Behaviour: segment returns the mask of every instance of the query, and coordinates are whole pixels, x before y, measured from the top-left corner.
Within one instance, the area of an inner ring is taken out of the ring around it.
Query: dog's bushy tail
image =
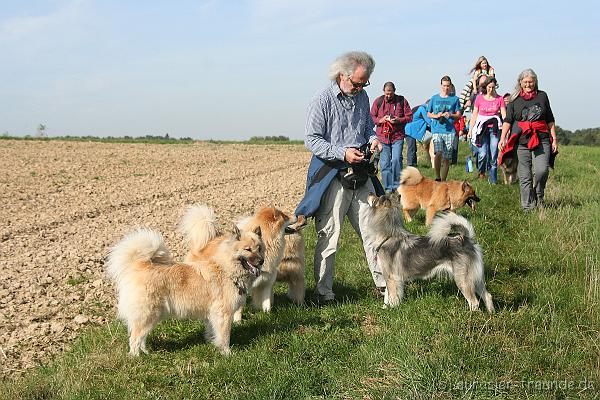
[[[474,240],[475,232],[472,224],[463,217],[452,212],[447,212],[436,217],[433,222],[428,234],[432,242],[438,243],[446,239],[453,230],[466,237]]]
[[[108,254],[106,265],[106,270],[109,276],[118,284],[126,279],[124,277],[132,270],[136,262],[149,262],[161,264],[167,264],[172,263],[172,257],[170,252],[166,247],[162,234],[151,229],[143,228],[139,228],[123,236],[125,237],[113,247]]]
[[[219,235],[219,232],[214,211],[206,205],[198,204],[189,206],[178,225],[178,231],[183,234],[188,244],[190,252],[199,252],[212,240]]]
[[[421,174],[417,168],[409,166],[402,170],[400,178],[400,184],[403,185],[411,186],[419,184],[423,178],[422,174]]]

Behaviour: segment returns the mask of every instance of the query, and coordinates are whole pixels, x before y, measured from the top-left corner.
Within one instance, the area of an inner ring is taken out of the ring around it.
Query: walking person
[[[330,84],[316,94],[308,106],[305,134],[305,145],[313,154],[307,177],[307,192],[296,210],[295,215],[314,216],[317,239],[314,255],[314,271],[317,299],[320,304],[334,301],[333,285],[335,257],[344,219],[347,215],[352,226],[362,240],[367,261],[373,281],[382,294],[385,290],[385,281],[377,265],[373,240],[366,231],[367,196],[372,192],[384,192],[375,174],[368,175],[364,168],[366,152],[381,151],[382,145],[373,131],[374,123],[370,115],[369,98],[364,90],[375,67],[374,59],[366,52],[348,52],[337,58],[330,66]],[[349,166],[353,173],[348,175]]]
[[[405,137],[405,125],[412,120],[412,111],[408,102],[403,96],[394,94],[396,89],[393,82],[386,82],[383,88],[384,94],[376,99],[373,103],[371,110],[371,116],[376,126],[376,135],[383,147],[380,157],[381,174],[384,188],[386,192],[392,192],[396,190],[400,183],[400,174],[403,168],[403,148]]]
[[[553,157],[558,153],[558,146],[554,116],[546,93],[538,89],[538,77],[532,69],[527,69],[519,74],[515,88],[507,108],[507,114],[502,127],[502,132],[499,144],[499,150],[509,152],[512,145],[516,146],[518,159],[517,171],[520,187],[520,198],[522,209],[527,212],[544,207],[544,195],[550,167],[553,163]],[[507,137],[512,126],[513,141],[507,142]]]
[[[441,78],[441,86],[440,93],[433,96],[430,101],[428,107],[428,117],[431,118],[431,125],[432,141],[434,145],[434,165],[436,181],[445,181],[447,178],[450,160],[452,156],[456,134],[454,127],[454,120],[461,117],[459,100],[455,95],[451,95],[452,83],[449,76],[445,76]]]
[[[485,179],[486,175],[486,170],[489,170],[489,181],[492,185],[497,183],[498,151],[498,144],[502,128],[503,122],[506,117],[506,108],[503,97],[499,96],[496,92],[497,83],[495,78],[488,76],[482,84],[483,92],[475,98],[472,117],[472,123],[469,129],[468,136],[477,149],[477,166],[480,179]]]

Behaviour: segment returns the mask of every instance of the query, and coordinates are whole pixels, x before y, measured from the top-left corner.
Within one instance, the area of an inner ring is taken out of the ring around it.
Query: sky
[[[600,11],[593,1],[445,1],[441,0],[401,1],[308,0],[298,1],[255,0],[240,1],[12,0],[0,0],[0,135],[34,135],[39,124],[47,125],[47,136],[125,136],[165,135],[206,140],[246,140],[253,136],[286,136],[292,139],[303,139],[307,105],[316,92],[328,85],[328,65],[345,51],[360,50],[370,53],[377,63],[367,89],[371,102],[382,93],[383,82],[392,81],[413,107],[439,91],[440,77],[450,75],[459,92],[469,78],[468,73],[480,55],[485,55],[496,71],[500,94],[514,90],[518,73],[531,67],[538,75],[540,89],[548,93],[557,125],[570,130],[600,127],[600,111],[593,109],[600,87],[594,75],[600,60]]]

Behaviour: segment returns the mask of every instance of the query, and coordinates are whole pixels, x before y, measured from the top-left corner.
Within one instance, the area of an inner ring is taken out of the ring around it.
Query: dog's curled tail
[[[402,185],[413,186],[419,184],[423,178],[422,174],[421,174],[417,168],[409,166],[402,170],[400,178],[400,184]]]
[[[460,234],[471,239],[475,238],[475,232],[472,224],[463,217],[452,212],[447,212],[436,217],[433,222],[428,234],[430,238],[433,242],[440,242],[446,239],[453,230],[456,230]]]
[[[199,252],[212,240],[219,235],[219,232],[214,211],[206,205],[199,204],[189,206],[178,224],[178,231],[183,234],[188,244],[190,252]]]
[[[162,234],[151,229],[143,228],[139,228],[123,236],[125,237],[111,249],[107,257],[106,268],[108,273],[117,283],[122,281],[124,275],[131,271],[136,262],[151,262],[161,264],[168,264],[172,262],[172,257],[170,252],[166,247]]]

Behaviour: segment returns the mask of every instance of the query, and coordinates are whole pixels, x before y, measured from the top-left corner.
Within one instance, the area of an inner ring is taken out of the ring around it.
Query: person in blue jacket
[[[412,121],[405,126],[406,142],[408,143],[407,150],[407,161],[408,165],[415,167],[417,166],[417,150],[416,143],[417,141],[428,144],[431,138],[430,128],[431,126],[431,120],[427,115],[427,109],[429,98],[425,103],[412,109],[413,115]]]

